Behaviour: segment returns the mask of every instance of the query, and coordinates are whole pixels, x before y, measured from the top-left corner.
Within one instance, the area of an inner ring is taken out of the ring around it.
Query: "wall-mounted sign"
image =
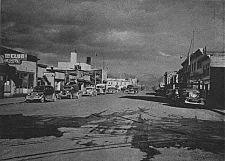
[[[21,64],[22,62],[22,60],[27,60],[27,54],[13,54],[5,53],[4,56],[4,62],[10,64]]]
[[[48,72],[44,72],[44,75],[47,77],[55,77],[55,73]]]

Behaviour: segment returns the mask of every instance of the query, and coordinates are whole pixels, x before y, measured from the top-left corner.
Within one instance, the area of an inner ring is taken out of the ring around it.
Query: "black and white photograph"
[[[7,161],[225,161],[225,10],[225,0],[0,0],[0,161]]]

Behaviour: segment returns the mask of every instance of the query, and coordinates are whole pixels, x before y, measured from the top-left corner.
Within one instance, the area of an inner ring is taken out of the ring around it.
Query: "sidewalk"
[[[219,113],[223,115],[225,115],[225,109],[221,107],[217,107],[211,108],[207,106],[206,107],[206,108],[212,111]]]
[[[215,109],[211,110],[219,113],[223,115],[225,115],[225,110],[217,109]]]
[[[0,99],[0,106],[12,104],[16,104],[23,103],[25,99],[24,97],[12,97],[10,98],[6,98]]]

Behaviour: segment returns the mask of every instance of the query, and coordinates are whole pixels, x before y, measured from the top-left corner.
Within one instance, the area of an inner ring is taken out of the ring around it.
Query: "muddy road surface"
[[[224,160],[225,151],[224,120],[224,116],[215,112],[197,107],[189,107],[175,106],[165,98],[157,97],[152,94],[143,92],[136,95],[127,95],[120,93],[94,97],[83,97],[78,100],[63,99],[56,102],[38,103],[26,103],[9,105],[0,107],[0,160],[49,160],[106,161],[159,161],[178,161],[182,160],[186,161],[205,161]]]

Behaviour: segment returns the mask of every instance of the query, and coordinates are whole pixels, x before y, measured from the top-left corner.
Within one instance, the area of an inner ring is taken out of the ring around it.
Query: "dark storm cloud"
[[[186,54],[192,35],[192,30],[196,30],[196,42],[195,46],[202,47],[206,45],[212,47],[219,47],[223,44],[222,39],[222,17],[224,13],[221,6],[222,1],[202,0],[192,0],[188,1],[184,0],[90,0],[88,1],[77,0],[2,0],[2,27],[3,43],[8,46],[19,47],[34,51],[40,55],[43,53],[42,57],[51,60],[50,63],[55,63],[59,60],[67,58],[70,51],[76,48],[82,56],[92,56],[96,53],[100,53],[104,55],[105,59],[108,59],[109,64],[116,64],[117,61],[124,61],[123,64],[127,64],[128,67],[138,63],[143,65],[137,67],[138,71],[157,66],[163,71],[165,66],[173,68],[179,68],[180,62],[176,59],[182,54]],[[110,65],[113,68],[123,69],[122,67]],[[171,67],[171,61],[175,62]]]

